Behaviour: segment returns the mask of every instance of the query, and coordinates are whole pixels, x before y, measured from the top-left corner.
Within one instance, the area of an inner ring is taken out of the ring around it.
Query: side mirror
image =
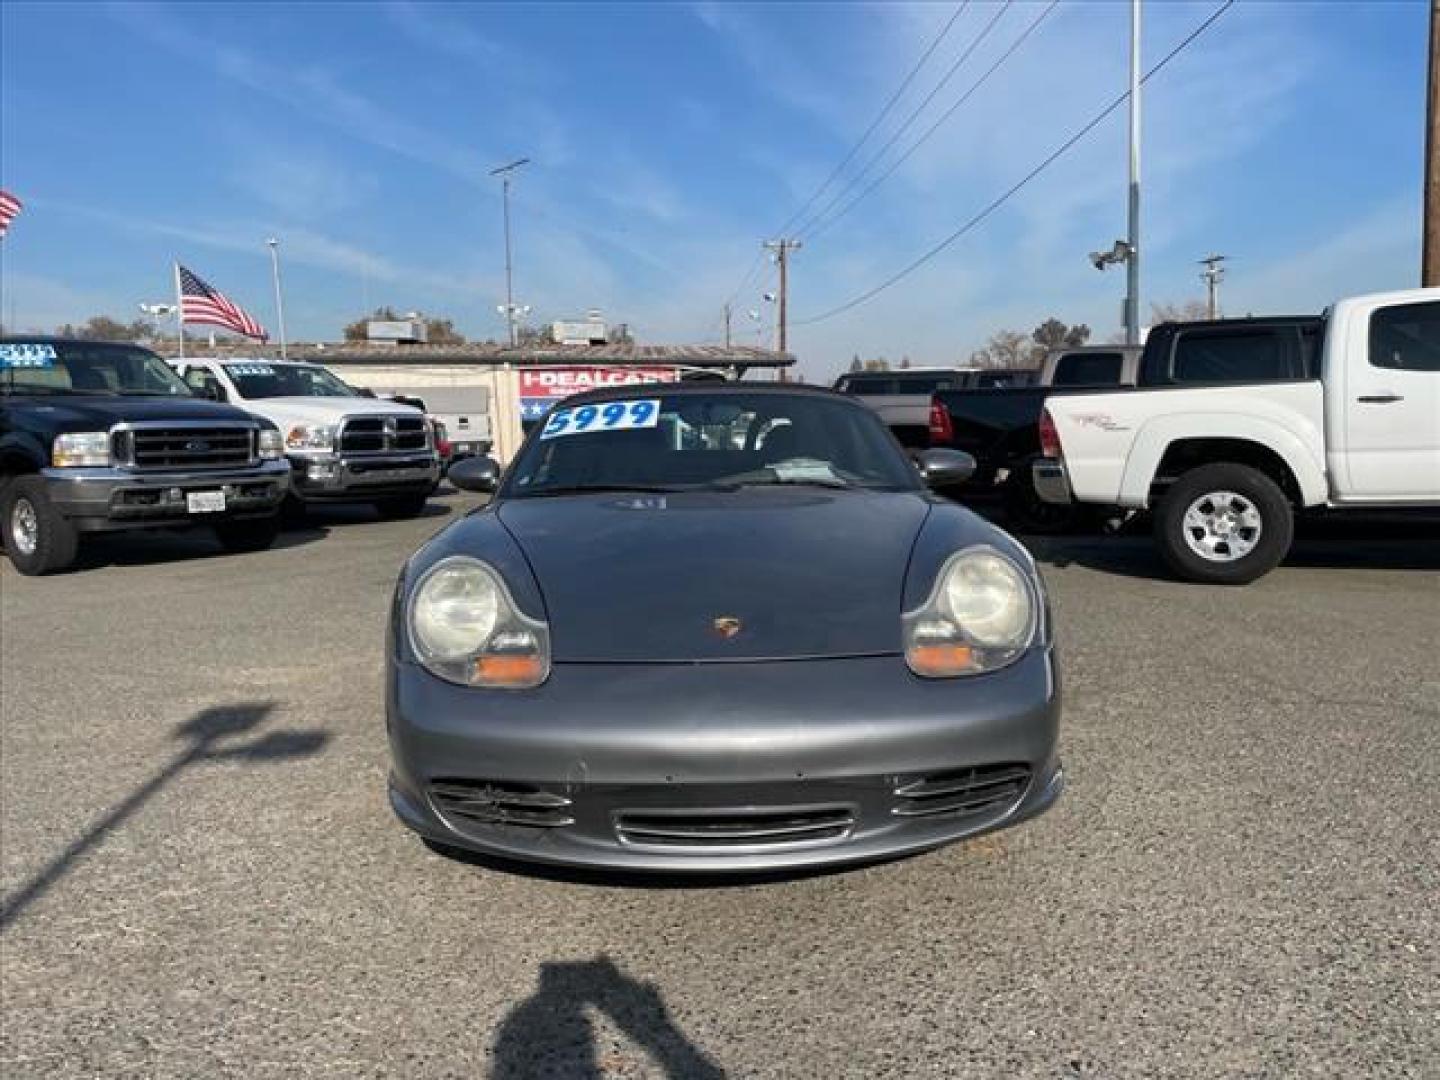
[[[961,484],[970,479],[976,471],[977,463],[971,455],[951,449],[941,448],[933,448],[919,451],[915,457],[916,466],[928,487],[935,488]]]
[[[489,456],[473,456],[452,464],[446,476],[454,486],[465,491],[488,494],[493,493],[498,487],[501,470],[499,463]]]

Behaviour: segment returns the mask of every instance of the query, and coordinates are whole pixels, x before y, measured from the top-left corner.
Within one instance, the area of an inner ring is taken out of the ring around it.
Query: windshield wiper
[[[706,490],[735,491],[743,488],[769,486],[811,486],[829,489],[848,489],[856,486],[840,477],[827,478],[823,477],[763,477],[739,480],[715,482],[704,486]]]
[[[675,493],[685,489],[671,486],[632,484],[590,484],[586,485],[563,485],[546,487],[517,492],[515,497],[528,498],[600,493],[656,494]]]

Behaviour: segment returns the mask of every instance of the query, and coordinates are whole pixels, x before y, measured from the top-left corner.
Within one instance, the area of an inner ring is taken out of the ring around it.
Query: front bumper
[[[111,531],[141,527],[204,524],[237,518],[265,516],[276,512],[290,484],[290,466],[284,459],[263,461],[253,466],[236,469],[144,472],[121,468],[43,468],[49,496],[59,512],[82,532]],[[186,496],[190,493],[224,491],[226,510],[218,512],[189,513]]]
[[[787,869],[872,860],[926,849],[1021,822],[1050,808],[1065,784],[1057,755],[1059,692],[1051,653],[1038,650],[1004,672],[963,680],[924,680],[911,675],[900,657],[688,665],[557,664],[543,687],[519,692],[474,690],[440,681],[414,664],[390,661],[387,682],[387,723],[392,753],[390,804],[405,824],[432,839],[509,858],[580,867],[699,872]]]
[[[389,455],[343,456],[330,454],[316,455],[291,455],[295,493],[306,500],[356,501],[393,496],[426,493],[434,489],[440,478],[440,460],[432,450],[421,453]]]
[[[1059,505],[1068,505],[1074,501],[1068,475],[1063,461],[1050,458],[1041,458],[1034,462],[1032,474],[1035,489],[1044,502]]]

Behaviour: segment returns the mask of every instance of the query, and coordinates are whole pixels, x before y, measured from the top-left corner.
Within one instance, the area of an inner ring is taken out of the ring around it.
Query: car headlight
[[[439,561],[423,575],[412,592],[406,613],[411,646],[420,663],[435,676],[461,685],[517,689],[538,686],[548,677],[550,665],[548,626],[519,612],[499,574],[485,562],[457,555]]]
[[[333,451],[335,428],[329,425],[298,425],[291,428],[286,437],[285,444],[288,449],[306,451]]]
[[[110,438],[108,432],[81,432],[61,434],[54,439],[52,446],[52,465],[56,467],[105,467],[111,465]]]
[[[276,429],[265,428],[260,430],[258,434],[257,447],[258,456],[262,459],[273,460],[283,457],[285,446],[280,432]]]
[[[906,662],[915,674],[931,678],[964,676],[997,670],[1015,661],[1034,641],[1043,615],[1037,587],[1029,575],[1011,559],[988,547],[975,547],[956,553],[945,563],[925,604],[902,617]]]

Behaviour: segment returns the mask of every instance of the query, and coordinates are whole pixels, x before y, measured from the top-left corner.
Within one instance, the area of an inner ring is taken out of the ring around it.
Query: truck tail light
[[[952,443],[954,438],[953,426],[948,411],[941,402],[932,399],[929,415],[929,441],[932,446],[948,444]]]
[[[1058,459],[1062,457],[1062,447],[1054,420],[1046,408],[1041,415],[1038,426],[1038,432],[1039,444],[1044,457]]]

